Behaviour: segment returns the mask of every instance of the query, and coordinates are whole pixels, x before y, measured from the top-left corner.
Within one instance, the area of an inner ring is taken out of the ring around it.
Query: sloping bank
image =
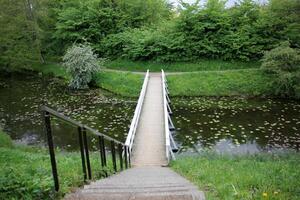
[[[144,76],[141,74],[135,74],[130,72],[106,71],[103,70],[95,75],[94,80],[97,86],[101,88],[116,94],[128,97],[138,97],[140,92],[143,81]],[[58,64],[47,64],[45,65],[34,65],[26,70],[32,70],[40,73],[44,75],[52,75],[63,78],[67,80],[71,78],[66,71],[64,67]]]
[[[59,193],[54,192],[53,183],[49,155],[47,149],[35,147],[23,146],[14,145],[9,136],[4,133],[0,130],[0,199],[60,199],[65,194],[71,191],[76,187],[83,185],[83,179],[80,154],[77,152],[64,152],[57,150],[56,155],[60,185],[60,189]],[[99,179],[104,176],[104,169],[101,169],[99,163],[100,161],[98,152],[91,152],[90,159],[92,167],[92,173],[95,179]],[[105,172],[112,173],[112,165],[110,161],[109,165]]]
[[[209,71],[186,73],[179,73],[169,74],[167,78],[171,95],[174,96],[263,96],[268,94],[271,77],[266,76],[260,69],[243,69],[239,70],[213,71]]]
[[[188,179],[204,191],[207,200],[240,199],[270,199],[274,200],[293,199],[299,199],[300,189],[300,175],[299,171],[300,157],[298,153],[291,153],[273,154],[243,155],[239,156],[221,155],[214,153],[205,153],[201,156],[191,157],[181,157],[172,163],[171,167],[180,174]]]
[[[269,93],[271,77],[266,75],[259,69],[241,69],[237,70],[209,71],[168,73],[167,77],[171,96],[265,96]],[[143,81],[144,75],[135,73],[120,71],[107,71],[103,70],[95,76],[96,85],[104,89],[116,94],[129,97],[138,97]],[[66,79],[70,78],[63,67],[59,65],[53,65],[34,66],[29,69],[37,71],[43,74],[52,74],[55,76],[62,77]]]

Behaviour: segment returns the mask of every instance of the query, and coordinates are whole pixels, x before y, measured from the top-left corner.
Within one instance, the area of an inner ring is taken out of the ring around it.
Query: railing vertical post
[[[82,130],[83,134],[83,138],[85,150],[85,154],[86,158],[87,166],[88,175],[89,179],[92,179],[91,167],[90,163],[89,154],[88,146],[87,137],[86,130],[84,127]]]
[[[128,169],[128,146],[124,146],[124,154],[125,164],[125,168]]]
[[[78,127],[78,135],[79,139],[80,151],[82,164],[82,168],[84,177],[84,181],[86,181],[87,178],[85,158],[84,151],[83,137],[82,134],[82,127]]]
[[[115,144],[115,143],[112,139],[111,143],[111,147],[112,157],[113,166],[115,173],[117,170],[116,159]]]
[[[104,161],[103,152],[102,141],[102,137],[100,136],[98,136],[98,142],[100,154],[101,166],[104,167]]]
[[[131,167],[131,154],[128,150],[128,166]]]
[[[104,136],[101,136],[102,140],[102,145],[103,151],[102,150],[103,153],[103,157],[104,165],[106,168],[107,164],[106,154],[105,145]]]
[[[55,152],[54,149],[52,133],[51,128],[51,124],[50,113],[45,111],[44,114],[44,119],[46,130],[47,139],[49,148],[50,159],[51,161],[52,173],[54,181],[55,190],[58,191],[59,189],[59,184],[57,168],[55,156]]]
[[[118,144],[119,158],[120,166],[120,170],[123,170],[123,161],[122,154],[123,148],[122,144]]]

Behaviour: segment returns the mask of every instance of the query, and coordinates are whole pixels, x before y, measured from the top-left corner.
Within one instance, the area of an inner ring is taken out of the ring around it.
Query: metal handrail
[[[127,146],[129,156],[131,154],[132,148],[138,124],[141,113],[142,108],[145,96],[149,78],[149,70],[147,70],[144,80],[142,88],[140,94],[137,104],[132,121],[130,127],[128,134],[126,139],[125,146]]]
[[[174,160],[176,159],[172,149],[172,145],[175,148],[177,149],[177,147],[173,138],[172,134],[170,130],[175,130],[175,128],[171,120],[170,113],[172,113],[172,112],[169,105],[170,101],[168,94],[167,82],[165,76],[164,70],[162,70],[162,80],[163,94],[163,98],[164,116],[165,134],[166,156],[168,163],[171,159]]]
[[[124,161],[126,170],[130,165],[130,156],[128,153],[127,146],[123,143],[93,129],[62,114],[46,106],[42,106],[41,109],[42,110],[45,124],[48,144],[53,177],[55,189],[57,192],[59,189],[59,183],[57,167],[55,155],[53,139],[51,127],[51,115],[66,122],[72,125],[77,127],[79,139],[80,150],[84,180],[85,181],[88,179],[92,179],[92,173],[90,160],[89,155],[89,151],[87,137],[87,131],[98,137],[98,141],[100,154],[101,164],[102,168],[107,166],[107,160],[105,146],[105,140],[109,141],[111,150],[113,167],[115,172],[118,172],[117,166],[116,149],[116,145],[119,156],[119,169],[123,171],[123,167]]]

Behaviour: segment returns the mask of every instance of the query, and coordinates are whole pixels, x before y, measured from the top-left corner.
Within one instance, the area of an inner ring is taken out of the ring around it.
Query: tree
[[[88,84],[92,79],[93,75],[99,70],[97,63],[97,58],[92,49],[89,45],[79,44],[75,44],[69,48],[68,49],[65,54],[63,58],[63,64],[67,67],[67,71],[71,76],[72,78],[69,85],[72,89],[84,89],[88,88]]]

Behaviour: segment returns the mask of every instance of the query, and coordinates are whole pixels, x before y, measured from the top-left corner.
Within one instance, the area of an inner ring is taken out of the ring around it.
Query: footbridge
[[[102,166],[106,166],[106,151],[104,139],[108,139],[110,143],[112,160],[115,171],[117,171],[117,166],[115,145],[118,146],[120,162],[119,162],[121,170],[125,164],[125,170],[103,179],[97,181],[91,182],[75,192],[67,195],[64,199],[97,200],[126,200],[132,199],[163,200],[172,199],[176,200],[195,199],[199,200],[205,199],[204,194],[188,181],[167,167],[171,161],[176,159],[175,153],[178,149],[172,134],[175,128],[171,118],[172,113],[167,82],[163,69],[161,73],[152,73],[146,72],[143,84],[125,144],[108,137],[81,124],[78,124],[79,129],[88,130],[99,137],[101,161]],[[81,151],[83,171],[89,177],[85,176],[85,180],[91,176],[91,167],[89,161],[89,149],[84,135],[81,145]],[[44,111],[46,115],[57,114],[50,109],[43,107]],[[51,140],[51,129],[49,134],[49,126],[47,135]],[[51,143],[49,148],[51,156]],[[56,168],[54,156],[54,167]],[[53,161],[53,155],[50,160]]]

